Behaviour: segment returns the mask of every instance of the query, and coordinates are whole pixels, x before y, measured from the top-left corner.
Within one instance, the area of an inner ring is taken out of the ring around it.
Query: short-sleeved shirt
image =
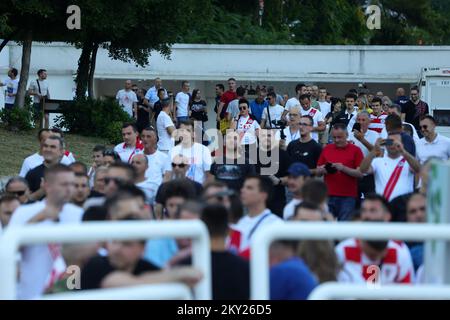
[[[257,142],[256,135],[256,130],[261,128],[257,121],[253,119],[249,114],[247,117],[241,116],[237,119],[236,131],[240,134],[241,144],[246,145],[253,144]]]
[[[122,106],[124,111],[128,113],[132,118],[133,114],[133,103],[137,103],[138,101],[136,94],[132,90],[128,90],[122,89],[117,92],[116,96],[116,100],[118,100],[118,104]]]
[[[233,100],[237,98],[237,96],[236,92],[228,90],[229,91],[225,91],[220,98],[220,102],[223,103],[224,103],[220,117],[223,118],[227,112],[228,104]]]
[[[138,144],[134,147],[130,147],[128,146],[124,143],[119,143],[121,144],[116,145],[114,149],[114,150],[120,157],[122,162],[127,163],[131,163],[131,161],[134,155],[143,153],[143,146],[142,144]]]
[[[8,96],[8,94],[17,94],[19,80],[18,78],[12,79],[8,77],[3,83],[4,83],[6,89],[5,98],[5,103],[8,104],[14,104],[15,102],[15,96]]]
[[[432,142],[428,142],[425,138],[420,139],[417,144],[417,156],[421,164],[422,164],[430,158],[432,157],[436,157],[444,161],[450,160],[450,139],[439,134],[438,133],[436,137]]]
[[[231,118],[236,118],[239,114],[239,99],[235,99],[231,101],[230,101],[227,107],[227,111],[226,112],[230,115],[231,113]]]
[[[308,115],[312,117],[313,119],[313,127],[318,127],[319,123],[324,121],[323,115],[320,111],[312,107],[307,110],[305,110],[302,108],[300,108],[301,115],[303,116]],[[319,142],[319,136],[318,132],[313,132],[312,131],[311,136],[315,141]]]
[[[310,169],[314,169],[317,167],[317,163],[322,151],[321,145],[312,139],[308,142],[302,142],[298,139],[292,142],[287,146],[287,151],[293,162],[301,162],[305,164]]]
[[[177,110],[177,117],[187,117],[188,115],[189,105],[190,95],[187,93],[182,92],[178,92],[175,99]]]
[[[349,143],[343,148],[339,148],[334,144],[330,144],[324,147],[317,164],[319,166],[326,165],[326,163],[340,163],[352,169],[355,169],[359,167],[363,159],[363,154],[359,147]],[[332,174],[326,174],[324,179],[326,184],[327,184],[329,196],[352,197],[356,198],[358,193],[358,182],[357,178],[352,177],[342,172],[339,171]]]
[[[322,115],[326,116],[327,115],[331,112],[331,103],[330,103],[326,101],[317,101],[318,105],[319,103],[320,110],[322,114]]]
[[[271,267],[270,272],[270,300],[306,300],[309,295],[318,284],[317,280],[313,274],[300,257],[291,257]]]
[[[360,148],[364,156],[368,156],[369,151],[365,145],[354,136],[353,132],[350,132],[348,140],[350,141]],[[364,135],[365,140],[367,140],[371,145],[375,145],[376,141],[380,136],[379,135],[376,131],[372,130],[367,130],[365,134]]]
[[[300,106],[300,102],[299,101],[296,97],[291,97],[293,98],[288,99],[285,105],[285,109],[288,111],[292,110],[290,109],[296,106]]]
[[[153,181],[147,178],[143,181],[138,183],[136,183],[136,188],[137,187],[143,191],[145,195],[145,202],[148,204],[153,204],[155,199],[156,195],[159,185]]]
[[[90,259],[84,267],[81,272],[81,290],[93,289],[97,289],[101,288],[101,284],[104,278],[111,273],[118,270],[110,264],[109,257],[97,256]],[[148,272],[161,270],[151,263],[141,259],[139,259],[136,264],[133,270],[132,275],[139,275]]]
[[[375,180],[375,190],[378,195],[383,195],[389,180],[398,164],[403,157],[399,157],[394,160],[386,155],[383,157],[379,157],[372,160],[371,167],[373,171]],[[388,200],[388,201],[402,195],[413,192],[414,188],[414,175],[407,161],[405,161],[401,173],[397,182]]]
[[[158,89],[154,86],[150,88],[149,89],[145,95],[145,99],[147,99],[151,105],[155,104],[159,99],[158,94],[157,96]],[[166,98],[168,97],[166,89],[164,89],[165,93],[164,98]]]
[[[429,113],[429,107],[427,103],[421,100],[420,100],[416,106],[411,100],[404,104],[404,105],[402,109],[402,113],[405,113],[405,121],[410,123],[417,129],[415,130],[420,130],[419,124],[420,120],[420,117]]]
[[[40,189],[42,179],[44,178],[44,175],[46,167],[42,164],[27,172],[25,178],[29,185],[29,186],[31,193],[33,193]]]
[[[281,120],[282,115],[285,109],[281,106],[279,105],[275,105],[273,106],[269,106],[264,109],[262,115],[261,119],[266,121],[265,127],[268,128],[276,128],[276,125],[271,122],[273,121],[277,121]]]
[[[175,128],[175,126],[171,118],[166,112],[162,111],[159,115],[157,119],[157,123],[156,123],[159,140],[157,146],[158,146],[158,150],[163,151],[169,151],[173,148],[174,144],[174,141],[169,133],[168,134],[167,128],[171,127]]]
[[[156,183],[159,186],[162,182],[165,171],[166,166],[169,159],[168,155],[158,150],[152,154],[146,154],[148,161],[149,166],[145,173],[145,177]]]
[[[372,130],[378,133],[379,134],[382,132],[385,127],[385,120],[387,117],[389,115],[383,112],[378,116],[377,116],[372,113],[370,116],[371,123],[369,125],[369,130]]]
[[[261,121],[262,114],[264,110],[268,105],[268,101],[266,100],[264,100],[260,103],[259,103],[255,100],[253,100],[250,104],[250,109],[253,116],[254,116],[258,123],[262,122]]]
[[[47,80],[42,80],[34,79],[36,80],[32,80],[28,89],[36,93],[40,93],[42,95],[40,96],[45,96],[49,97],[49,85]],[[34,94],[33,99],[33,103],[40,103],[40,97]],[[38,84],[39,81],[39,86]]]
[[[178,155],[181,155],[189,160],[190,167],[185,176],[190,179],[199,183],[203,184],[206,178],[206,172],[209,172],[211,167],[212,161],[211,155],[209,149],[205,146],[201,144],[194,142],[192,146],[188,148],[184,148],[182,144],[177,145],[170,151],[169,156],[170,160],[167,164],[166,171],[172,171],[171,161]]]

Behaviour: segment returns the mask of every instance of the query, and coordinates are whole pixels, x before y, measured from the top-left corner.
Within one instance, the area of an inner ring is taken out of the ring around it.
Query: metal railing
[[[0,299],[16,299],[16,270],[16,254],[20,246],[27,245],[49,243],[77,243],[110,240],[124,240],[145,239],[167,237],[192,239],[192,256],[193,266],[201,270],[203,277],[194,290],[196,299],[211,300],[211,260],[209,236],[206,226],[200,221],[119,221],[115,222],[88,222],[76,225],[36,226],[10,227],[0,238]]]
[[[348,284],[332,282],[319,285],[312,291],[308,298],[310,300],[321,300],[344,299],[367,299],[371,300],[376,299],[396,299],[394,300],[409,299],[432,300],[450,299],[450,286],[428,285],[421,285],[413,286],[401,284],[393,285],[369,286],[365,284]]]
[[[254,236],[251,247],[251,298],[258,300],[269,300],[269,246],[275,240],[300,240],[304,239],[313,240],[335,239],[340,240],[353,237],[370,240],[387,240],[391,239],[402,240],[450,240],[450,225],[444,225],[400,223],[371,223],[341,222],[337,223],[325,222],[286,222],[282,224],[276,224],[262,227]]]
[[[190,300],[193,298],[190,289],[185,285],[178,283],[166,283],[164,284],[157,284],[115,288],[89,290],[52,294],[45,295],[41,298],[44,300]]]

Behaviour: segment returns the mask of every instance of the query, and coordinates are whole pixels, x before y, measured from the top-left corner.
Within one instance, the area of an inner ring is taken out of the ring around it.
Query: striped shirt
[[[378,116],[374,115],[373,113],[371,114],[370,115],[371,122],[369,126],[369,130],[371,130],[375,131],[380,134],[385,126],[385,119],[389,115],[383,112]]]

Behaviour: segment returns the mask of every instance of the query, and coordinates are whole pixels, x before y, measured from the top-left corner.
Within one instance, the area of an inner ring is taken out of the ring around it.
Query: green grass
[[[37,130],[33,130],[28,132],[12,132],[0,127],[0,177],[17,175],[19,173],[23,160],[28,156],[38,151]],[[110,147],[106,140],[102,138],[88,137],[72,134],[65,134],[66,149],[70,150],[75,156],[76,160],[84,163],[88,166],[90,166],[92,159],[92,148],[97,144],[103,144]]]

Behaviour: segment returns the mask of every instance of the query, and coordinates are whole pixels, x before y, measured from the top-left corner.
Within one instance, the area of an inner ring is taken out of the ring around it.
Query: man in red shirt
[[[236,99],[237,98],[236,89],[236,80],[233,78],[229,78],[228,81],[229,90],[223,93],[220,98],[220,101],[217,112],[217,116],[216,120],[221,123],[220,124],[220,129],[224,135],[227,132],[225,132],[229,127],[229,121],[227,120],[227,116],[226,112],[229,102]]]
[[[358,170],[363,159],[363,155],[360,148],[348,142],[348,132],[345,124],[339,123],[334,125],[331,132],[334,143],[328,145],[324,148],[318,161],[316,173],[318,176],[325,175],[325,182],[327,185],[329,193],[329,208],[333,215],[341,221],[350,220],[355,207],[356,200],[358,195],[358,179],[363,177],[362,173]]]

